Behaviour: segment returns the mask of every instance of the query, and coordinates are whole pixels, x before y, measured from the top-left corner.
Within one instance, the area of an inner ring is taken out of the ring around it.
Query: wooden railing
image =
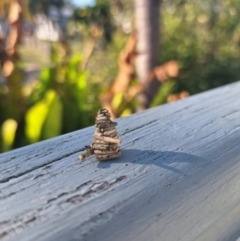
[[[118,241],[127,240],[146,241],[150,240],[159,241],[210,241],[215,240],[236,241],[240,234],[240,81],[236,83],[193,96],[185,100],[151,109],[117,120],[118,124],[117,129],[123,142],[121,146],[122,154],[121,158],[102,162],[98,162],[93,155],[82,162],[77,159],[86,144],[91,144],[95,127],[88,128],[12,151],[0,155],[0,240],[23,241],[71,241],[75,240]]]

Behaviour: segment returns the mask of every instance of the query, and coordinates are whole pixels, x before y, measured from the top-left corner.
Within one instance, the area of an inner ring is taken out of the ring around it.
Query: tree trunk
[[[160,4],[161,0],[135,0],[135,23],[137,35],[137,50],[136,67],[137,75],[139,80],[145,87],[142,93],[139,97],[141,104],[141,109],[148,108],[158,89],[160,83],[155,79],[149,82],[148,77],[151,72],[158,64],[159,50],[160,43],[159,39],[160,31],[160,26],[159,22],[160,16]]]

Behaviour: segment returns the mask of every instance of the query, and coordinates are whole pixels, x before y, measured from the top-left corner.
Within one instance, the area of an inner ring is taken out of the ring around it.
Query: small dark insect
[[[94,134],[94,139],[92,143],[89,147],[87,146],[86,145],[87,149],[83,154],[79,155],[79,159],[83,160],[84,159],[91,155],[95,154],[98,160],[104,160],[116,158],[121,156],[120,148],[119,148],[118,144],[120,144],[121,140],[118,135],[116,128],[117,123],[116,122],[112,122],[110,118],[111,116],[108,110],[106,109],[102,109],[98,111],[98,112],[95,123],[96,129],[96,130]]]

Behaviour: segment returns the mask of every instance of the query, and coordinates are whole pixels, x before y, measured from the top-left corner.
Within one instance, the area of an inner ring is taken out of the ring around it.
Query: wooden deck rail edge
[[[236,241],[240,235],[240,81],[232,84],[193,96],[185,100],[151,109],[117,120],[118,124],[117,129],[123,142],[121,143],[122,158],[98,163],[93,155],[82,162],[77,159],[83,147],[92,141],[94,127],[88,128],[12,151],[0,155],[0,240],[23,241],[73,241],[77,240],[92,241],[121,241],[126,240],[149,241]]]

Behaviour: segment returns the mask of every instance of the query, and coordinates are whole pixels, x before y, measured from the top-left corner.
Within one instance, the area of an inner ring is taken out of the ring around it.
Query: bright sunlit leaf
[[[122,112],[121,117],[124,117],[128,116],[132,114],[132,110],[129,108],[127,108]]]
[[[113,108],[116,109],[119,107],[122,102],[124,96],[123,93],[116,93],[113,98],[112,103]]]
[[[7,120],[3,122],[2,127],[2,133],[3,145],[4,151],[10,150],[12,146],[14,140],[15,134],[17,127],[17,122],[13,119],[7,119]]]
[[[78,78],[77,81],[77,87],[81,90],[85,90],[87,85],[87,74],[85,73],[81,73]]]
[[[42,140],[50,138],[57,136],[61,134],[62,122],[62,104],[58,95],[56,94],[58,93],[54,93],[54,97],[53,97],[52,101],[48,107],[48,113],[44,122],[42,129],[41,138]]]
[[[43,127],[44,124],[44,135],[52,137],[54,132],[55,133],[59,133],[60,124],[59,123],[60,116],[58,116],[61,111],[61,108],[59,102],[59,98],[54,90],[49,90],[45,95],[44,99],[40,101],[30,108],[27,113],[25,119],[26,117],[26,123],[25,132],[27,137],[31,143],[38,142],[41,138]],[[48,125],[50,125],[52,129],[49,129],[49,135],[47,134],[45,129],[48,124],[48,123],[52,123]],[[57,121],[53,123],[48,119],[51,118],[57,118]],[[53,109],[54,105],[56,108],[56,110]],[[53,125],[55,124],[56,126]]]

